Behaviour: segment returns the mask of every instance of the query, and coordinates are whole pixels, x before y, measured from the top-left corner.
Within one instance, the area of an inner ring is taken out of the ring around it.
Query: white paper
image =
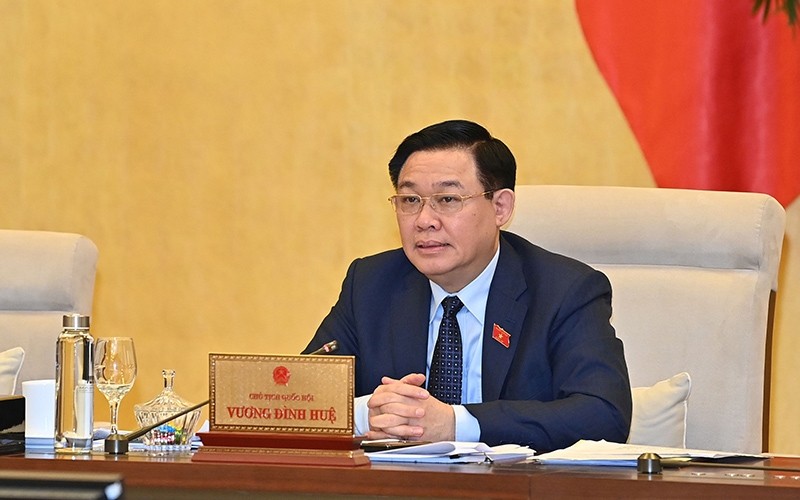
[[[602,441],[581,440],[569,447],[533,457],[537,461],[544,464],[597,465],[622,466],[636,466],[638,457],[644,453],[657,453],[662,459],[673,458],[689,458],[719,459],[737,457],[766,458],[762,455],[755,455],[707,450],[676,448],[625,444]]]
[[[533,455],[534,451],[526,447],[515,445],[504,445],[496,447],[490,447],[484,443],[476,442],[465,442],[444,441],[439,442],[366,453],[370,460],[377,461],[427,463],[477,463],[514,460],[521,460]]]
[[[94,428],[93,437],[93,451],[103,451],[105,446],[105,440],[110,434],[110,423],[106,422],[98,422],[99,426]],[[142,441],[142,437],[129,441],[129,451],[147,451],[147,447]],[[195,451],[202,445],[199,436],[195,435],[190,439],[191,450]],[[118,433],[123,436],[135,431],[124,430],[118,429]],[[203,424],[207,426],[208,420]]]

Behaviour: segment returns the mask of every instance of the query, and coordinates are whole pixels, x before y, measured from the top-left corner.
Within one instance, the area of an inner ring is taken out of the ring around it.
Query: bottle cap
[[[72,314],[68,315],[64,315],[62,324],[64,328],[73,329],[88,329],[90,326],[90,317],[88,316],[77,314]]]

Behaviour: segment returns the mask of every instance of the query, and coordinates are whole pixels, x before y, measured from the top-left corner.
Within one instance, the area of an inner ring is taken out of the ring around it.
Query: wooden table
[[[753,464],[796,469],[793,471],[762,471],[739,468],[725,469],[698,467],[667,469],[660,475],[643,475],[630,468],[574,466],[549,466],[533,464],[492,465],[476,464],[463,465],[377,464],[355,467],[207,463],[192,463],[188,457],[150,458],[134,453],[119,457],[98,454],[82,457],[69,457],[30,453],[25,456],[0,456],[0,469],[24,471],[117,473],[123,475],[127,498],[216,498],[225,497],[260,498],[283,498],[293,495],[315,498],[327,497],[382,496],[461,498],[640,498],[800,498],[800,458],[775,458]]]

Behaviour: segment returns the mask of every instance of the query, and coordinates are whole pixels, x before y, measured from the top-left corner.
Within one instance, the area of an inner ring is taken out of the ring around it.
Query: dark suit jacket
[[[611,286],[605,275],[578,261],[546,251],[511,233],[501,232],[499,260],[488,297],[484,327],[482,370],[482,403],[464,405],[480,424],[482,441],[490,445],[505,443],[526,444],[540,452],[566,447],[581,439],[625,442],[629,431],[632,407],[629,381],[622,345],[609,322],[611,311]],[[410,373],[425,373],[431,292],[428,279],[412,265],[400,248],[352,262],[337,302],[304,352],[310,352],[335,338],[339,343],[338,354],[355,355],[356,396],[373,393],[384,374],[397,379]],[[495,323],[511,334],[509,348],[491,338]]]

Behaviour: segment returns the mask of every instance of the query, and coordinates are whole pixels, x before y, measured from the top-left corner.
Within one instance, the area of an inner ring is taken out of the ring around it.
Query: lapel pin
[[[502,345],[506,348],[510,348],[510,337],[512,336],[501,327],[495,323],[493,326],[492,338]]]

